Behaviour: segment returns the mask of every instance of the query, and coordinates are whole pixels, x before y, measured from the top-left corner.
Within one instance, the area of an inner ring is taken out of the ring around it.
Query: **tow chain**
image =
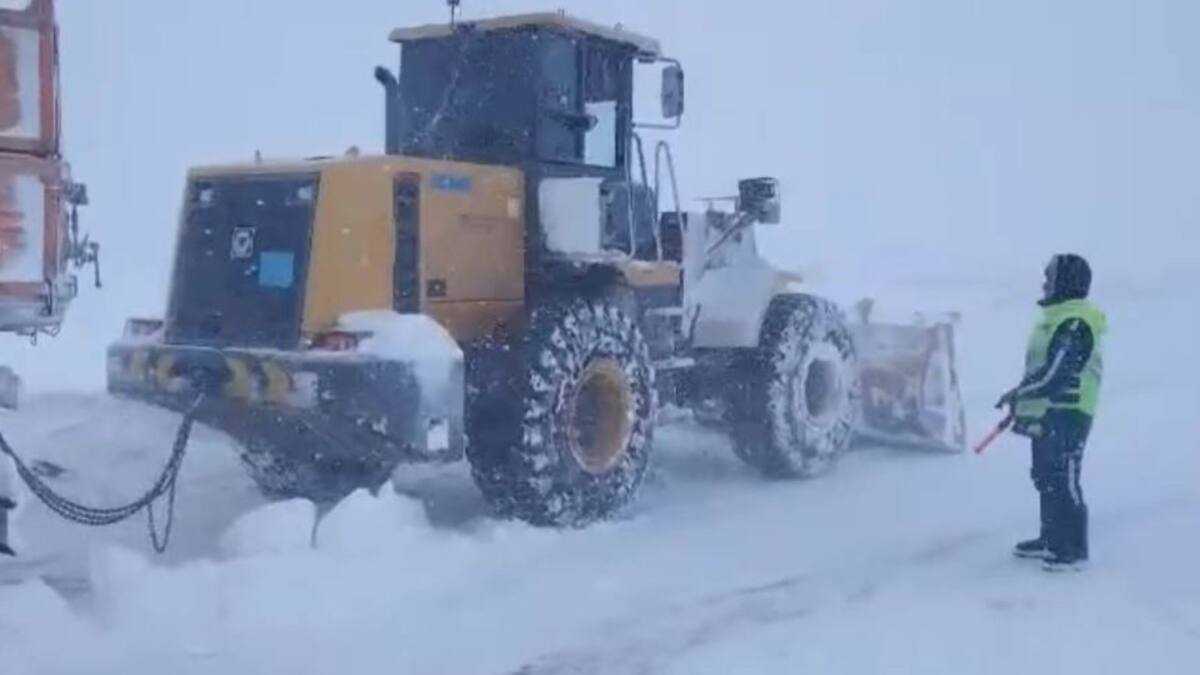
[[[186,410],[177,432],[170,457],[158,479],[142,497],[126,505],[109,508],[93,508],[70,500],[58,494],[24,463],[0,432],[0,451],[11,458],[20,477],[34,495],[51,510],[65,519],[83,525],[96,527],[112,525],[125,520],[145,509],[148,515],[147,524],[150,539],[156,553],[163,554],[168,546],[173,525],[177,480],[186,451],[195,415],[206,397],[201,393]],[[163,495],[167,497],[166,520],[161,535],[156,524],[154,504]]]

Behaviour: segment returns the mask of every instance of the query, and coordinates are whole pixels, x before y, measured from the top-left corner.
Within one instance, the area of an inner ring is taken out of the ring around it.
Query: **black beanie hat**
[[[1047,276],[1052,280],[1049,291],[1043,299],[1040,304],[1047,305],[1073,299],[1082,299],[1087,297],[1090,291],[1092,276],[1090,265],[1081,255],[1067,253],[1055,255],[1046,269]]]

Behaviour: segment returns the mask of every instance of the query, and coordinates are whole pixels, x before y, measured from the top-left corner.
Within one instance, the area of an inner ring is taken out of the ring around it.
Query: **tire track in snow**
[[[683,653],[710,643],[719,636],[799,620],[813,613],[820,603],[815,594],[819,589],[803,574],[763,584],[741,588],[704,597],[691,604],[671,607],[652,620],[635,621],[628,630],[645,633],[645,637],[630,638],[619,633],[600,638],[612,648],[593,648],[556,652],[539,658],[513,671],[509,675],[580,675],[616,673],[653,673]],[[681,616],[697,618],[680,623],[676,618]]]
[[[616,626],[597,640],[609,646],[559,651],[535,659],[507,675],[581,675],[619,673],[641,674],[658,672],[683,654],[718,640],[780,624],[802,621],[817,614],[823,607],[867,603],[888,587],[891,580],[906,577],[913,568],[923,569],[955,558],[989,542],[997,535],[979,529],[957,533],[894,555],[885,555],[822,575],[798,574],[705,596],[685,604],[675,604],[658,611],[654,617],[635,617],[607,624]],[[980,600],[986,604],[996,600]]]

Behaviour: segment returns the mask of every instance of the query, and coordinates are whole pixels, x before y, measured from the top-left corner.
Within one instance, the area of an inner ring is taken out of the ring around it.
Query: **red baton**
[[[1005,418],[983,439],[974,447],[974,454],[982,454],[986,448],[1000,436],[1003,432],[1007,430],[1014,420],[1014,416],[1011,414]]]

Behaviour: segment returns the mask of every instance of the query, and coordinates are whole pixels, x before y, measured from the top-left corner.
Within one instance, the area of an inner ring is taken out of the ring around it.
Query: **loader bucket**
[[[873,322],[870,315],[873,303],[866,300],[858,305],[860,319],[850,326],[858,355],[862,405],[858,433],[864,440],[960,453],[966,446],[965,418],[956,366],[954,327],[957,317],[951,316],[932,322],[920,317],[911,324]]]

